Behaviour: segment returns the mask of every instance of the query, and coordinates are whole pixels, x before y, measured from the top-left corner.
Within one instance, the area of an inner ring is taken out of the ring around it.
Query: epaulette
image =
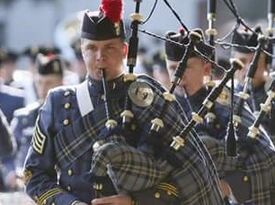
[[[1,92],[5,93],[9,95],[11,95],[17,97],[22,97],[23,99],[24,95],[24,91],[20,89],[5,85],[1,85]]]
[[[35,110],[41,106],[41,103],[37,102],[33,102],[35,103],[32,103],[23,108],[20,108],[14,111],[14,115],[15,117],[24,116],[28,116],[31,112]]]
[[[54,92],[63,93],[63,96],[67,97],[67,96],[71,95],[75,95],[76,91],[76,85],[61,85],[63,86],[59,86],[51,89],[49,92]]]

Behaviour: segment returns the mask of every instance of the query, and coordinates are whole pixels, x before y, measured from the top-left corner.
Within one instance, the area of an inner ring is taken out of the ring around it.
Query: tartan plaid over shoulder
[[[51,204],[51,203],[68,205],[77,200],[89,203],[94,197],[93,190],[86,177],[90,170],[92,154],[92,146],[95,141],[97,136],[103,128],[106,120],[104,116],[104,108],[102,105],[101,93],[95,93],[89,88],[92,100],[96,109],[92,112],[81,118],[77,105],[75,94],[75,87],[62,87],[51,91],[45,103],[40,111],[39,117],[37,121],[35,134],[37,142],[40,146],[42,152],[38,152],[31,146],[26,162],[25,169],[29,175],[28,181],[26,183],[26,189],[28,194],[39,203]],[[177,188],[178,194],[181,200],[177,203],[184,205],[219,205],[223,203],[220,194],[217,183],[217,174],[208,153],[195,132],[193,132],[187,137],[186,144],[180,151],[176,153],[178,159],[180,159],[182,166],[178,167],[174,167],[166,180],[173,182]],[[151,124],[150,122],[159,111],[164,102],[162,95],[164,89],[153,80],[144,76],[137,79],[147,83],[152,89],[155,95],[152,105],[144,108],[137,106],[133,103],[133,110],[138,129],[136,131],[139,137],[145,136]],[[183,129],[185,123],[185,115],[183,111],[177,103],[173,102],[168,107],[163,119],[165,126],[161,133],[161,139],[164,145],[168,146],[173,136]],[[124,99],[127,89],[124,84],[120,85],[118,84],[115,89],[110,93],[111,99],[111,109],[114,119],[119,119],[124,106],[120,99]],[[43,139],[43,146],[39,140]],[[145,189],[143,193],[148,193]],[[139,196],[143,196],[141,191]]]
[[[217,123],[220,128],[224,128],[223,130],[214,128],[216,126],[210,126],[205,123],[198,127],[197,130],[211,155],[219,173],[220,178],[227,180],[232,186],[232,190],[235,195],[246,201],[250,204],[263,205],[270,205],[275,203],[274,199],[275,171],[275,151],[274,146],[270,138],[266,133],[264,129],[260,128],[260,134],[254,139],[250,139],[247,137],[248,129],[253,123],[255,119],[253,115],[246,104],[242,107],[241,123],[238,127],[236,134],[238,138],[237,147],[238,157],[228,157],[225,151],[225,137],[227,124],[229,120],[230,109],[230,105],[223,105],[216,102],[213,110],[216,115]],[[233,100],[237,101],[238,96]],[[212,134],[216,132],[216,136]]]

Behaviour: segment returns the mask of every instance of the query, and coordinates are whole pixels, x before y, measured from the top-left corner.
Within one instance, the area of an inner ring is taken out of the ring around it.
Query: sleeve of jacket
[[[54,108],[53,102],[54,96],[55,98],[54,92],[50,92],[45,103],[39,113],[34,132],[32,139],[32,143],[25,161],[24,174],[26,189],[27,194],[38,204],[42,204],[69,205],[78,199],[77,198],[64,190],[58,185],[57,180],[57,173],[55,169],[56,161],[55,155],[55,151],[53,147],[53,140],[56,133],[54,127],[54,120],[58,119],[55,115],[53,108]]]

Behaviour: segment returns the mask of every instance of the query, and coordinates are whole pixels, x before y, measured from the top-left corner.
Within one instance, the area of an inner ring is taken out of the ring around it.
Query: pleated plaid
[[[131,147],[127,144],[122,141],[117,139],[122,137],[116,136],[112,136],[111,141],[110,139],[96,151],[93,155],[91,173],[97,176],[109,176],[116,188],[118,193],[126,193],[134,191],[138,191],[146,189],[154,186],[161,182],[168,174],[172,169],[172,167],[165,163],[157,162],[155,159],[133,147]]]
[[[237,135],[242,144],[238,143],[238,156],[233,158],[228,156],[225,151],[225,144],[224,140],[218,140],[213,138],[202,132],[200,135],[205,143],[214,161],[220,176],[222,179],[228,171],[241,171],[245,173],[248,177],[249,182],[251,185],[250,191],[251,193],[251,199],[248,204],[265,205],[271,205],[275,203],[273,194],[275,191],[274,187],[275,183],[275,153],[274,146],[271,141],[270,137],[266,135],[264,130],[261,129],[259,136],[254,140],[250,139],[249,141],[247,138],[248,128],[252,125],[254,118],[251,112],[245,108],[244,108],[242,112],[242,122],[237,133]],[[233,190],[233,192],[238,192],[241,190]]]

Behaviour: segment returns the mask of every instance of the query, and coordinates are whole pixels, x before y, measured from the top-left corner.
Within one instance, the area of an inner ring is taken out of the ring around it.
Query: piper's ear
[[[204,76],[209,76],[211,72],[212,67],[211,63],[207,62],[204,64],[204,70],[203,68]]]
[[[126,58],[127,56],[129,47],[127,43],[125,41],[123,44],[123,57]]]

